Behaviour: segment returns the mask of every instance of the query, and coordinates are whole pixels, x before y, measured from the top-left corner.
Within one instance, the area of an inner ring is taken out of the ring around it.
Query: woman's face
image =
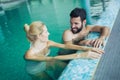
[[[43,42],[48,41],[49,33],[45,25],[43,28],[43,33],[42,31],[41,38],[43,39],[41,39]]]

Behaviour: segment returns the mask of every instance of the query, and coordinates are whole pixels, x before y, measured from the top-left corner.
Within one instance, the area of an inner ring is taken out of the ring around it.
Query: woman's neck
[[[45,48],[46,46],[47,48],[47,42],[41,42],[40,40],[36,40],[36,41],[31,43],[31,47],[33,47],[33,48],[41,50]]]

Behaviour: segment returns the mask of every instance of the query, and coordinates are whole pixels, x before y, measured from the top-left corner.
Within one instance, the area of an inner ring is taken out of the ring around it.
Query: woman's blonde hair
[[[30,25],[30,26],[27,24],[24,25],[24,30],[26,31],[27,37],[30,41],[32,41],[36,40],[36,36],[42,33],[43,31],[43,27],[46,25],[40,21],[34,21],[36,22],[32,22]]]

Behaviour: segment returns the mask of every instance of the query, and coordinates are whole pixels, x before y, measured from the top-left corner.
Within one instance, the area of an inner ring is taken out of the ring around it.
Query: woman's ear
[[[29,25],[27,24],[24,25],[24,29],[27,33],[29,30]]]

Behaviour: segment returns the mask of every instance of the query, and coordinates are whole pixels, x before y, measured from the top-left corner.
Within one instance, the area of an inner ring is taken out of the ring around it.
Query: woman
[[[68,45],[57,43],[48,39],[49,33],[47,30],[46,25],[39,21],[36,21],[32,23],[31,22],[30,26],[26,24],[25,25],[24,27],[26,32],[27,37],[30,42],[31,46],[30,44],[30,49],[26,52],[25,57],[27,64],[27,70],[30,75],[31,75],[33,80],[52,80],[57,78],[66,65],[66,64],[59,60],[64,60],[80,58],[98,58],[100,56],[99,53],[103,53],[103,51],[99,49],[95,48],[81,47],[82,46],[72,45],[73,44]],[[61,56],[57,56],[53,57],[48,56],[50,52],[49,48],[52,46],[66,49],[69,49],[82,50],[87,51],[81,54],[73,54]],[[96,52],[98,53],[94,53],[90,52],[90,50]],[[58,73],[55,72],[60,72]]]

